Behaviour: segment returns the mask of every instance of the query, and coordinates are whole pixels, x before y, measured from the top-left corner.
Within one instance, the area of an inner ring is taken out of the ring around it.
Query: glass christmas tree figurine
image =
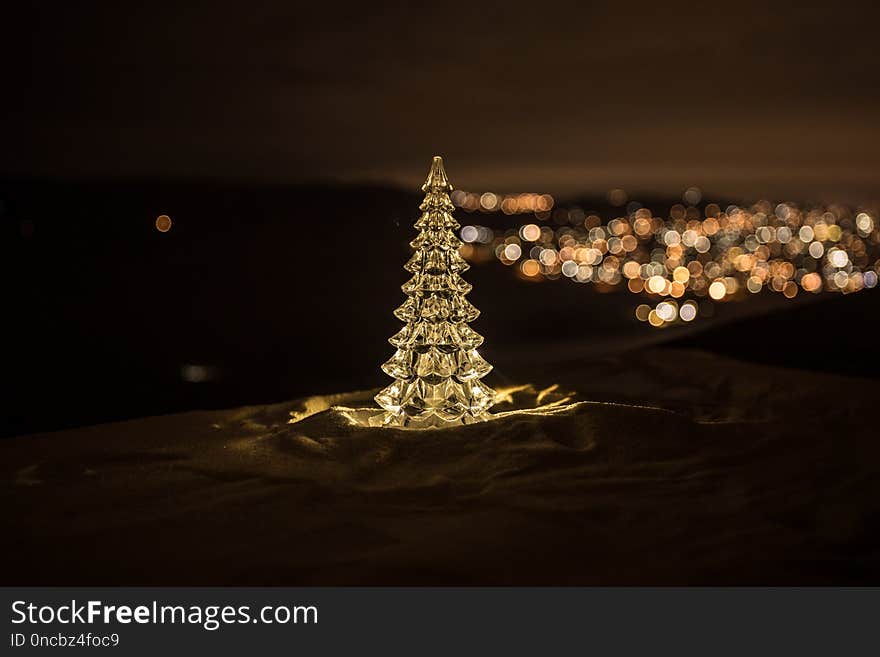
[[[414,427],[437,427],[481,421],[489,417],[487,411],[495,402],[495,392],[480,381],[492,368],[476,351],[484,339],[468,326],[480,313],[465,297],[472,287],[459,275],[470,267],[458,251],[462,244],[454,232],[459,226],[452,216],[454,207],[448,195],[453,188],[447,179],[441,156],[433,159],[427,179],[422,189],[426,194],[420,208],[423,214],[415,224],[420,233],[410,244],[415,253],[404,267],[413,277],[401,287],[408,298],[393,314],[406,325],[389,340],[397,351],[381,368],[395,381],[374,397],[385,412],[378,420],[384,425]]]

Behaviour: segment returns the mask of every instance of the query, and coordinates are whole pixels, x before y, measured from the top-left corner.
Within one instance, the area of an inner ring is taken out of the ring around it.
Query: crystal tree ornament
[[[422,214],[414,226],[421,232],[410,244],[415,252],[404,268],[414,276],[401,287],[408,299],[393,313],[406,325],[388,341],[397,348],[395,354],[381,366],[383,371],[396,380],[374,397],[384,412],[377,423],[394,426],[417,427],[435,427],[476,422],[489,418],[487,411],[495,402],[495,392],[479,380],[493,368],[477,352],[484,338],[468,326],[480,313],[464,296],[473,288],[459,275],[470,267],[459,252],[462,243],[453,232],[460,227],[452,216],[454,207],[448,195],[453,188],[447,178],[441,157],[435,155],[423,189],[426,194],[420,207]]]

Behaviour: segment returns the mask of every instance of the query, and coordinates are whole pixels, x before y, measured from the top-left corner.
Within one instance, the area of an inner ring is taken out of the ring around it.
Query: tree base
[[[382,427],[412,429],[424,429],[445,428],[478,423],[491,419],[492,415],[488,413],[484,413],[477,415],[464,414],[457,420],[448,420],[433,414],[423,418],[414,418],[403,413],[397,414],[390,412],[383,412],[369,418],[369,425],[373,427]]]

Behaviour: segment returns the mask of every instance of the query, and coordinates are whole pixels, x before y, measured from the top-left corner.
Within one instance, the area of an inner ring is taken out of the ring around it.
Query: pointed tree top
[[[422,190],[426,192],[433,189],[441,189],[448,192],[453,190],[452,186],[449,182],[444,167],[442,157],[438,156],[434,156],[429,172],[424,185],[422,186]]]

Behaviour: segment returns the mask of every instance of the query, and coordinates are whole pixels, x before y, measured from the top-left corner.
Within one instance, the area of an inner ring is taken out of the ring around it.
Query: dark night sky
[[[210,3],[32,2],[5,12],[0,50],[3,86],[0,173],[68,177],[147,176],[296,181],[331,179],[392,181],[415,186],[435,151],[445,154],[454,181],[464,188],[566,193],[620,186],[639,191],[675,192],[694,183],[715,194],[859,199],[880,197],[880,146],[878,12],[867,3],[830,2],[799,7],[747,0],[739,2],[577,2],[429,3],[374,3],[214,2]]]

